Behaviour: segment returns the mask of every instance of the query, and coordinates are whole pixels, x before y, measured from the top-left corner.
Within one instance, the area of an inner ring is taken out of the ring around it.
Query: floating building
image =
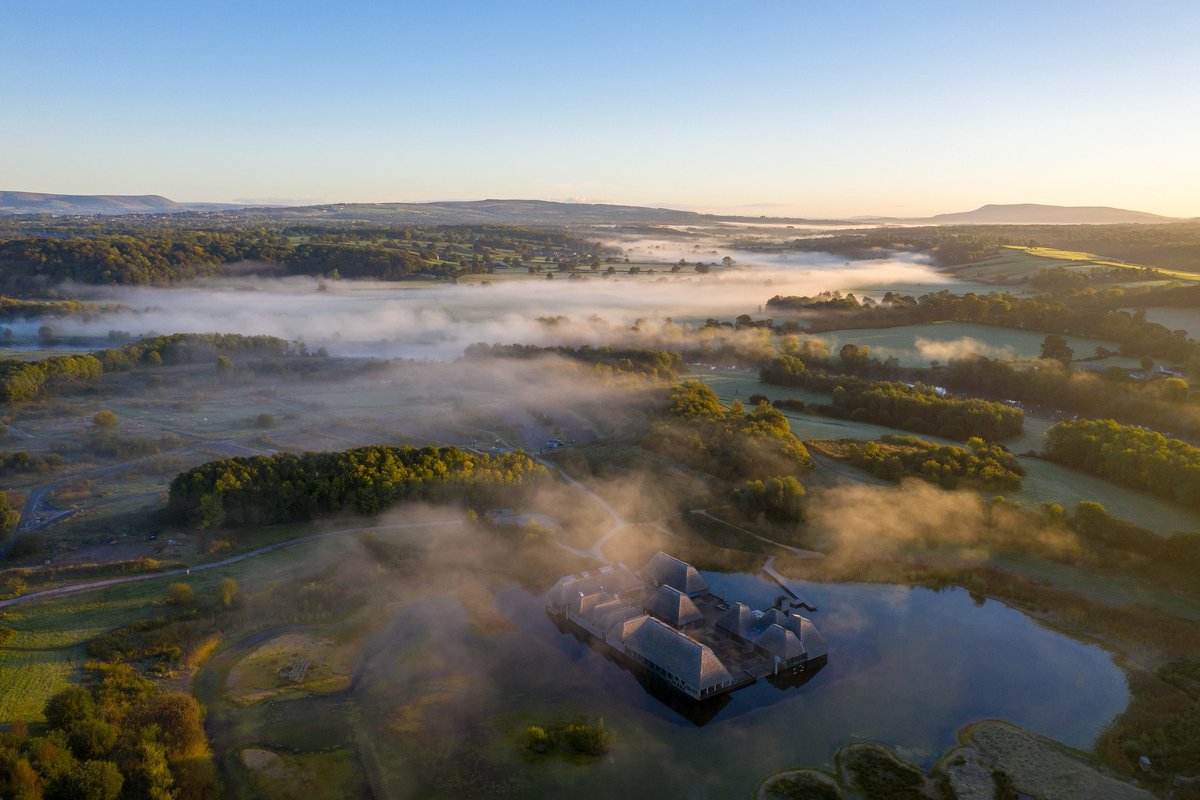
[[[706,699],[755,682],[757,678],[806,670],[823,664],[827,657],[826,643],[810,620],[780,606],[758,612],[741,603],[729,603],[713,594],[694,566],[659,551],[637,574],[623,564],[561,578],[547,595],[547,612],[588,636],[630,666],[656,678],[694,700]]]

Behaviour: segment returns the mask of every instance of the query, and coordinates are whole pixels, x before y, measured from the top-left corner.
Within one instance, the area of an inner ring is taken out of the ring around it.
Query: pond
[[[517,589],[501,595],[502,610],[535,643],[525,656],[510,654],[517,662],[500,671],[502,688],[521,698],[535,696],[541,704],[568,703],[602,718],[621,740],[610,760],[583,768],[555,771],[552,778],[574,797],[655,796],[667,787],[691,786],[684,797],[746,797],[764,775],[793,765],[830,766],[835,751],[850,740],[865,739],[894,747],[907,758],[928,767],[954,742],[957,729],[977,719],[1001,718],[1076,747],[1087,748],[1110,721],[1125,708],[1129,695],[1124,675],[1104,650],[1049,631],[1017,611],[995,602],[976,603],[966,591],[855,584],[797,584],[822,610],[810,615],[829,642],[830,662],[802,687],[779,690],[764,680],[738,691],[701,727],[648,694],[631,674],[572,635],[561,633],[541,612],[541,599]],[[703,573],[714,593],[769,608],[779,589],[759,575]]]
[[[822,610],[810,615],[829,642],[830,661],[804,684],[783,690],[764,680],[726,696],[701,719],[680,714],[620,665],[571,633],[564,633],[545,613],[543,598],[519,587],[500,591],[495,604],[514,629],[471,630],[461,605],[451,596],[428,597],[395,611],[366,647],[350,690],[331,696],[298,698],[237,710],[216,700],[217,680],[229,661],[218,656],[202,673],[198,692],[210,707],[209,730],[228,772],[242,747],[256,745],[296,752],[338,746],[353,748],[392,796],[569,796],[575,799],[661,797],[664,793],[693,798],[747,797],[765,775],[791,766],[830,766],[836,749],[853,740],[868,740],[896,748],[903,756],[928,768],[954,741],[959,727],[982,718],[998,718],[1085,749],[1128,702],[1127,681],[1106,652],[1045,629],[1020,613],[995,602],[976,603],[963,589],[936,591],[885,585],[796,583]],[[588,763],[553,757],[533,759],[516,744],[521,729],[576,713],[602,718],[616,740],[608,755]],[[713,591],[761,608],[770,605],[779,589],[760,575],[705,573]]]

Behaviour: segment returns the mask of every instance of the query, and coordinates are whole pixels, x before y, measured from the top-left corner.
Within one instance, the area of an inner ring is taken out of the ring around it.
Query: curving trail
[[[555,472],[572,487],[588,496],[601,507],[612,520],[613,524],[588,550],[580,550],[560,543],[566,550],[580,556],[594,559],[603,563],[609,563],[609,559],[603,554],[603,546],[629,524],[620,513],[601,497],[557,466],[537,456],[531,456],[538,463]]]
[[[273,552],[323,539],[370,531],[391,530],[458,525],[465,523],[463,518],[417,523],[409,523],[367,526],[326,532],[281,542],[214,562],[164,571],[111,578],[52,588],[0,601],[0,609],[36,601],[95,591],[120,585],[220,568]]]

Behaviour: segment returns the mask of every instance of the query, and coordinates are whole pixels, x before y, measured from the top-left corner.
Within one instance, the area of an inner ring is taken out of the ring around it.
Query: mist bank
[[[123,306],[88,318],[68,317],[22,321],[10,326],[18,336],[34,336],[42,326],[49,326],[57,336],[106,338],[113,331],[136,338],[154,333],[201,332],[266,334],[325,348],[333,355],[449,359],[459,356],[467,345],[477,341],[531,344],[619,344],[628,340],[628,331],[640,322],[656,325],[667,319],[684,322],[756,312],[775,294],[810,294],[829,289],[864,291],[898,284],[942,287],[955,282],[926,264],[896,259],[847,263],[826,261],[793,265],[772,265],[716,270],[708,274],[663,273],[544,279],[507,276],[480,283],[419,285],[364,281],[317,281],[307,278],[222,280],[172,288],[69,287],[72,296]]]

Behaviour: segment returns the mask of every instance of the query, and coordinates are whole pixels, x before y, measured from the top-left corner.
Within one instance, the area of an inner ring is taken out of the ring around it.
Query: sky
[[[1200,2],[1148,2],[759,0],[753,3],[656,0],[341,2],[214,0],[0,0],[0,190],[85,194],[161,194],[180,201],[289,203],[517,198],[637,204],[754,215],[845,216],[875,214],[914,216],[1014,202],[1117,206],[1176,216],[1200,216]]]

